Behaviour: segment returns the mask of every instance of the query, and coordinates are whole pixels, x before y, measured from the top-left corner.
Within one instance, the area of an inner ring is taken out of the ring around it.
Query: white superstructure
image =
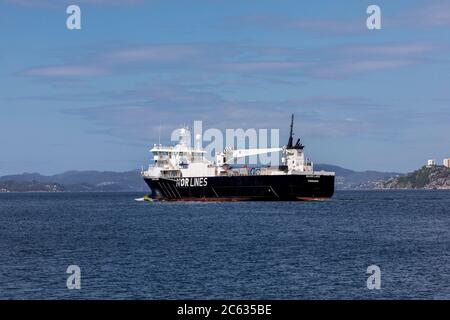
[[[298,174],[314,174],[313,163],[305,160],[303,149],[304,147],[298,144],[289,148],[286,146],[279,148],[243,149],[235,150],[231,148],[227,148],[222,152],[215,155],[215,162],[211,161],[206,158],[206,152],[201,146],[199,137],[196,137],[197,142],[195,147],[190,147],[189,143],[190,139],[190,134],[186,127],[180,130],[180,141],[174,146],[168,147],[160,145],[156,145],[150,150],[153,155],[154,164],[149,166],[146,171],[142,171],[142,175],[147,178],[154,178],[207,177],[229,175],[275,175]],[[236,160],[241,158],[263,154],[272,153],[273,152],[282,152],[282,166],[256,168],[251,170],[248,168],[231,168],[231,164]],[[320,174],[335,174],[321,171]]]

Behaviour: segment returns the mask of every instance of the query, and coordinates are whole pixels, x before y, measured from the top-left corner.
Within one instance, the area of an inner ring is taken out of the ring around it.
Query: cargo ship
[[[190,144],[190,134],[186,128],[180,129],[180,141],[174,146],[156,145],[150,150],[153,156],[154,163],[149,166],[147,170],[142,170],[141,174],[151,191],[150,199],[155,200],[180,201],[288,201],[322,200],[331,198],[334,192],[335,172],[314,171],[313,163],[305,158],[304,147],[299,138],[294,144],[293,132],[294,114],[291,119],[289,139],[287,145],[279,148],[235,149],[227,148],[220,153],[215,155],[215,161],[209,160],[206,156],[206,151],[198,144],[192,148]],[[282,153],[281,165],[273,166],[238,167],[233,165],[237,159],[264,154],[278,152]]]

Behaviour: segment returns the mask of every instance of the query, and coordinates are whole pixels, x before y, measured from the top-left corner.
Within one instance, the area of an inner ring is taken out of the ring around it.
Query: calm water
[[[97,298],[120,299],[261,299],[354,299],[419,298],[450,299],[450,191],[390,192],[338,192],[331,201],[300,203],[140,203],[133,200],[141,194],[0,194],[0,298],[5,299],[92,299]],[[366,286],[366,269],[371,263],[381,267],[381,291],[369,291]],[[78,264],[81,269],[81,291],[66,289],[67,265]]]

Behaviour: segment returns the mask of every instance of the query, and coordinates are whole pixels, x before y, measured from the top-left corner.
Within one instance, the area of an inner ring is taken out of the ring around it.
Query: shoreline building
[[[443,165],[448,168],[450,168],[450,158],[445,158],[443,161]]]
[[[436,165],[436,160],[432,159],[431,159],[427,161],[427,167],[431,167]]]

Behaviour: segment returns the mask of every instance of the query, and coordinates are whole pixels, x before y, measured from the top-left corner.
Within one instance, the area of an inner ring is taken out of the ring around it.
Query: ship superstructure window
[[[166,170],[161,172],[163,176],[168,178],[181,177],[181,172],[178,170]]]
[[[155,163],[157,167],[167,167],[169,162],[170,158],[169,152],[165,151],[158,150],[154,150],[152,153],[154,156]]]
[[[193,161],[196,162],[201,162],[203,159],[203,154],[198,152],[194,152],[193,155]]]

